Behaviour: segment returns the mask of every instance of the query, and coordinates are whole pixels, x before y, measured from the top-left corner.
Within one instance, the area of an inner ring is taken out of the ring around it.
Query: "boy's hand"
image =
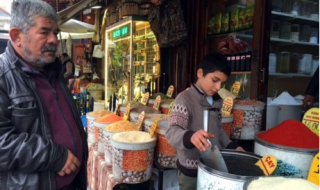
[[[192,143],[198,150],[203,152],[207,150],[205,149],[210,146],[209,141],[208,143],[207,139],[212,138],[214,138],[214,135],[206,132],[207,131],[205,131],[201,129],[199,130],[192,135],[191,140]]]
[[[234,150],[244,152],[246,151],[240,146],[239,146]]]

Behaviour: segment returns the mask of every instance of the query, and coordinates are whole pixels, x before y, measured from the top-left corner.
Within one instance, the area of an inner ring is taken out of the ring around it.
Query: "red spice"
[[[281,123],[273,128],[270,129],[265,132],[258,134],[258,137],[268,142],[279,145],[291,147],[300,148],[319,149],[319,137],[310,130],[309,128],[299,121],[293,120],[285,120],[285,121]]]

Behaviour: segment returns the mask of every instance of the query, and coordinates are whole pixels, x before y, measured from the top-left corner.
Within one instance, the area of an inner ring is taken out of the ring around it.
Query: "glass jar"
[[[280,24],[281,23],[277,20],[272,20],[271,29],[271,31],[270,36],[274,38],[279,38]]]
[[[298,73],[299,69],[300,55],[299,53],[292,53],[290,59],[290,64],[291,62],[290,67],[290,72],[293,73]]]
[[[283,39],[290,39],[291,37],[291,24],[288,22],[283,22],[280,27],[280,38]]]
[[[277,56],[276,72],[279,73],[289,73],[290,71],[290,52],[280,52]]]
[[[318,20],[319,20],[319,2],[313,2],[313,6],[312,4],[310,15],[311,19]]]
[[[275,73],[276,71],[276,63],[277,65],[276,61],[277,62],[276,58],[277,60],[277,55],[274,53],[270,53],[269,56],[269,73]]]
[[[313,57],[312,66],[312,70],[311,74],[313,75],[319,66],[319,56],[315,56]]]
[[[300,26],[299,24],[293,24],[291,28],[291,39],[295,41],[299,41]]]
[[[299,38],[300,41],[309,42],[310,38],[311,28],[309,25],[302,25],[300,29],[300,33]]]
[[[310,38],[309,42],[312,43],[317,44],[318,42],[318,37],[319,31],[318,33],[318,28],[311,28],[310,34]]]
[[[303,54],[300,60],[299,65],[299,73],[304,73],[302,74],[310,75],[312,70],[312,55],[310,54]]]

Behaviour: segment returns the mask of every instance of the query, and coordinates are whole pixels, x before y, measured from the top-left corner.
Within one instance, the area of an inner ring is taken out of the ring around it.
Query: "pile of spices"
[[[279,145],[297,148],[318,149],[319,149],[319,137],[310,130],[309,128],[299,121],[293,120],[285,120],[285,121],[281,123],[273,128],[270,129],[265,132],[258,134],[258,137],[268,142]]]
[[[95,111],[87,113],[87,116],[94,117],[92,118],[97,118],[113,113],[111,111],[105,110],[97,110],[99,111]]]
[[[263,105],[263,102],[258,101],[254,100],[236,100],[235,99],[234,104],[245,105]]]
[[[97,119],[96,118],[96,122],[103,123],[113,123],[119,121],[121,121],[123,118],[116,115],[117,114],[112,113],[101,117]]]
[[[116,132],[129,131],[137,130],[137,126],[133,124],[134,123],[124,120],[120,121],[119,121],[111,124],[107,126],[105,126],[104,130],[112,132]]]

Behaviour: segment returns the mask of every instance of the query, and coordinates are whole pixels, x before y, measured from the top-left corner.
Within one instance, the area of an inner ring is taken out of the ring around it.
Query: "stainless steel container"
[[[198,167],[197,190],[243,190],[244,182],[253,177],[262,176],[264,175],[261,169],[257,166],[255,164],[261,157],[252,153],[246,152],[241,152],[233,150],[222,150],[221,153],[226,163],[229,173],[222,172],[211,168],[207,166],[200,160]]]

